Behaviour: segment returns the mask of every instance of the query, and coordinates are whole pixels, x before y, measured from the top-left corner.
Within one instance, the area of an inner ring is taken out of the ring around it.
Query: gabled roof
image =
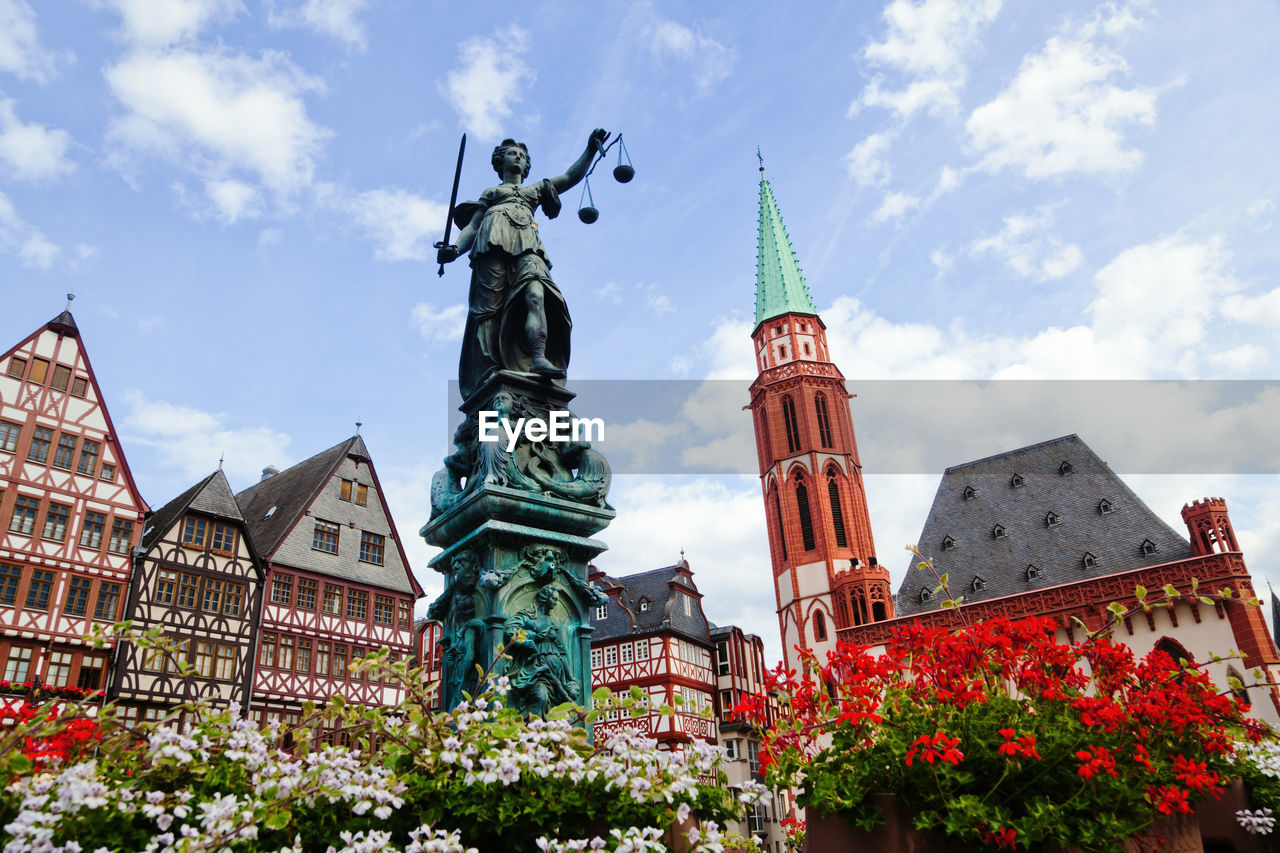
[[[147,549],[189,511],[195,511],[214,518],[242,523],[244,520],[223,470],[218,469],[155,511],[148,517],[145,525],[142,546]]]
[[[389,526],[392,541],[405,571],[402,575],[388,563],[380,565],[354,560],[343,560],[340,574],[328,570],[314,569],[324,574],[333,574],[346,580],[421,596],[422,589],[414,577],[371,459],[363,439],[358,434],[283,471],[272,475],[237,494],[235,498],[258,552],[267,560],[273,560],[285,539],[304,516],[345,459],[354,457],[367,465]],[[298,565],[294,567],[306,570],[307,566]]]
[[[683,560],[674,565],[621,577],[603,576],[603,580],[613,592],[605,620],[591,622],[596,631],[592,636],[592,642],[664,631],[668,631],[704,645],[709,642],[709,625],[700,605],[701,594],[697,589],[687,562]],[[687,595],[692,599],[691,615],[686,616],[676,593]],[[647,610],[641,610],[641,600],[649,602]],[[615,601],[620,607],[612,606]]]
[[[946,469],[917,545],[922,556],[933,559],[938,574],[946,573],[951,594],[972,601],[991,599],[1190,558],[1190,543],[1161,519],[1076,435],[1070,435]],[[918,560],[913,556],[895,602],[898,617],[938,608],[942,595],[921,602],[920,589],[938,586],[933,574],[915,567]],[[1144,553],[1144,539],[1155,545],[1155,553]],[[986,581],[983,589],[972,588],[976,576]],[[1093,565],[1085,565],[1085,554],[1094,555]],[[942,542],[950,537],[953,546],[945,550]],[[1099,509],[1104,500],[1110,507]]]
[[[818,315],[769,184],[761,168],[756,297],[756,327],[771,318],[788,313]]]

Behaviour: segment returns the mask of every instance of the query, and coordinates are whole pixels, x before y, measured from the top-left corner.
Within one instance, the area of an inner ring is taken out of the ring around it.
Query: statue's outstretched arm
[[[603,129],[597,128],[590,134],[586,147],[581,155],[562,175],[549,179],[557,192],[562,193],[571,188],[581,181],[589,168],[596,153],[604,147],[605,142],[610,134]]]

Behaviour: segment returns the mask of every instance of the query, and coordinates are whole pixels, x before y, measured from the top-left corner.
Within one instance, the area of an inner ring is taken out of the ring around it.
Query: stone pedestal
[[[587,706],[591,690],[590,647],[590,611],[604,599],[587,581],[587,563],[608,546],[593,537],[616,515],[605,499],[609,483],[608,464],[583,441],[531,441],[522,437],[509,451],[506,433],[498,430],[499,442],[481,442],[477,434],[479,413],[493,411],[513,424],[520,418],[549,419],[552,411],[566,411],[572,392],[525,375],[501,372],[490,377],[461,407],[466,418],[454,437],[456,449],[432,482],[432,518],[420,531],[428,543],[444,549],[429,565],[446,575],[445,593],[431,606],[431,615],[443,622],[443,707],[449,709],[480,687],[478,669],[511,678],[510,704],[536,716],[567,700]]]

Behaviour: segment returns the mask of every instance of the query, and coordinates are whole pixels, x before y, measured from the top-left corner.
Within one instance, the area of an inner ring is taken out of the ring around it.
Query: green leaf
[[[1127,611],[1126,607],[1118,602],[1113,601],[1108,605],[1107,610],[1111,613],[1118,619],[1123,618]]]
[[[1135,597],[1139,602],[1143,602],[1147,595],[1147,589],[1141,585],[1136,585],[1134,593]]]
[[[1163,588],[1163,590],[1168,597],[1174,599],[1179,598],[1180,594],[1176,587],[1171,583],[1167,583]]]
[[[291,820],[292,815],[290,810],[286,809],[272,813],[268,816],[265,822],[266,827],[271,830],[281,830],[288,826]]]

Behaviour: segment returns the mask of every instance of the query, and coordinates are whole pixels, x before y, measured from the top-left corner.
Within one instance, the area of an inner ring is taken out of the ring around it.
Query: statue
[[[490,161],[503,182],[481,193],[480,200],[456,205],[452,218],[461,228],[456,245],[440,245],[436,259],[442,266],[469,252],[472,272],[468,303],[468,312],[459,367],[459,379],[463,399],[469,398],[491,372],[502,369],[523,373],[531,373],[549,381],[564,380],[569,361],[571,323],[565,300],[550,274],[551,263],[544,250],[533,214],[540,205],[549,219],[561,212],[560,194],[580,183],[609,135],[604,129],[593,130],[582,154],[562,175],[525,186],[531,163],[526,145],[507,138],[495,148]]]
[[[447,645],[441,669],[448,680],[442,686],[444,702],[458,702],[464,694],[477,696],[479,684],[477,664],[481,664],[481,652],[484,628],[483,622],[476,618],[475,594],[479,577],[479,569],[476,556],[471,550],[462,550],[452,560],[450,581],[443,595],[431,604],[428,610],[428,617],[443,623]]]
[[[510,658],[506,673],[510,680],[510,703],[530,715],[544,717],[551,708],[567,702],[580,702],[579,683],[573,676],[569,656],[561,635],[561,626],[550,616],[559,594],[557,587],[549,584],[540,588],[535,596],[533,608],[526,608],[507,621],[504,632],[504,645]]]

